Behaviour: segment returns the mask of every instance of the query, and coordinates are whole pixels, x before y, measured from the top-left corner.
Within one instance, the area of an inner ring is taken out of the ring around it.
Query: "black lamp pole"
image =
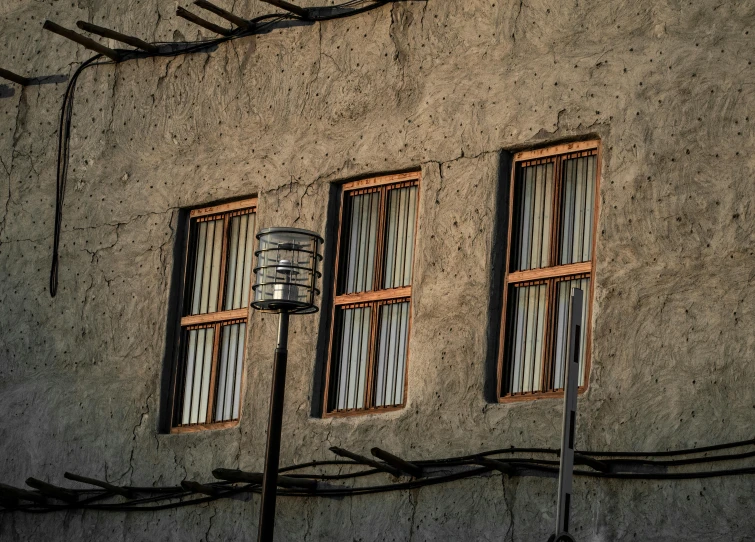
[[[281,312],[279,316],[279,324],[277,344],[274,355],[269,417],[261,502],[260,509],[260,518],[258,534],[258,542],[272,542],[275,523],[276,497],[282,422],[287,361],[287,349],[289,316],[288,312]]]
[[[258,232],[259,248],[255,253],[258,259],[255,269],[254,299],[250,304],[255,309],[279,314],[279,328],[273,364],[269,416],[258,529],[258,542],[273,542],[284,400],[287,360],[287,348],[290,314],[304,314],[318,312],[315,298],[319,293],[316,280],[322,275],[317,271],[317,264],[323,259],[319,252],[324,240],[314,232],[295,228],[269,228]]]

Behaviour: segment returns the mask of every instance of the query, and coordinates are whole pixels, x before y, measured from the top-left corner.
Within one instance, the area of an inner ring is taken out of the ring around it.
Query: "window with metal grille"
[[[411,306],[412,269],[418,205],[420,173],[411,173],[363,180],[345,184],[343,191],[335,283],[335,297],[325,391],[326,415],[331,415],[395,409],[405,405],[407,385],[406,378]]]
[[[585,389],[589,373],[590,355],[589,347],[592,291],[595,258],[594,252],[597,217],[600,162],[598,140],[557,146],[515,154],[510,192],[509,235],[506,271],[504,282],[504,307],[501,348],[499,356],[499,396],[502,401],[562,395],[563,392],[571,291],[576,287],[584,291],[586,303],[582,318],[580,342],[579,389]]]
[[[189,232],[185,271],[180,340],[174,380],[172,432],[188,431],[232,425],[239,419],[248,316],[252,281],[253,255],[255,235],[256,198],[191,211],[189,217]]]

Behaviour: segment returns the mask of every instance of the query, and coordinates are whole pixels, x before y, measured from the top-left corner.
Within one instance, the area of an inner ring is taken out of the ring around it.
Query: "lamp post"
[[[259,249],[255,253],[257,264],[255,270],[254,298],[251,307],[266,312],[279,313],[279,325],[277,343],[274,355],[270,407],[258,533],[258,542],[272,542],[274,532],[277,484],[286,371],[289,314],[303,314],[317,312],[318,308],[315,303],[315,296],[320,293],[316,286],[320,274],[317,270],[318,261],[323,260],[319,250],[324,240],[315,233],[307,230],[292,228],[268,228],[258,233]]]

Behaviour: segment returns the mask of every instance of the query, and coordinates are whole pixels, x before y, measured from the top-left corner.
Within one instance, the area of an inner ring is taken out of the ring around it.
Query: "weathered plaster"
[[[650,450],[702,445],[751,438],[755,401],[755,257],[754,206],[755,2],[741,2],[433,0],[400,2],[348,19],[283,29],[221,45],[212,53],[101,66],[84,71],[77,90],[61,248],[60,290],[53,300],[47,291],[51,251],[58,116],[65,82],[20,87],[0,84],[0,404],[0,480],[20,486],[31,475],[59,484],[66,469],[124,484],[173,484],[183,479],[209,480],[212,467],[261,469],[276,318],[254,313],[251,318],[242,419],[235,429],[180,435],[157,434],[177,209],[234,197],[259,196],[258,228],[287,223],[325,233],[330,183],[370,174],[422,168],[422,179],[415,270],[408,405],[400,412],[343,419],[311,417],[320,315],[293,318],[282,463],[331,458],[330,445],[364,452],[376,444],[409,458],[436,458],[509,446],[558,446],[561,402],[554,400],[498,405],[485,401],[492,259],[499,183],[506,181],[499,153],[590,135],[602,138],[603,154],[590,383],[579,404],[579,449]],[[284,499],[279,506],[279,540],[545,540],[552,525],[554,481],[493,476],[405,492],[333,500]],[[580,540],[753,540],[752,479],[743,477],[699,481],[649,482],[577,480],[574,523]],[[90,53],[40,27],[46,17],[71,28],[79,18],[153,40],[196,39],[211,35],[174,15],[176,3],[157,0],[110,2],[6,0],[0,7],[2,67],[29,75],[70,74]],[[12,540],[252,540],[256,535],[257,503],[241,499],[171,511],[139,514],[76,512],[41,515],[0,514],[0,538]],[[271,10],[263,3],[249,0],[223,4],[249,17]]]

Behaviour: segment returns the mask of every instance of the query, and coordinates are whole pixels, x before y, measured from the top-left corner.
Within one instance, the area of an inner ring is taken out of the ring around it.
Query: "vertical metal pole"
[[[275,524],[276,499],[282,422],[284,399],[287,358],[287,349],[289,314],[281,311],[279,318],[279,325],[277,345],[275,350],[267,438],[267,443],[264,469],[258,535],[258,542],[272,542]]]
[[[579,368],[581,328],[583,305],[583,293],[581,289],[575,288],[571,300],[571,318],[569,324],[569,341],[566,367],[562,439],[560,461],[556,523],[556,539],[563,533],[568,533],[572,487],[574,459],[574,447]]]

